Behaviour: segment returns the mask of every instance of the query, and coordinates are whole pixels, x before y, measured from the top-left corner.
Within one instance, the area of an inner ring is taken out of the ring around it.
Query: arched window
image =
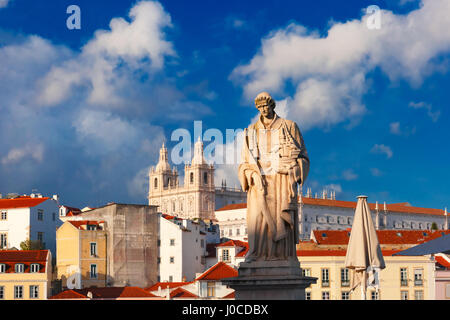
[[[190,183],[192,184],[194,181],[194,174],[192,171],[190,174]]]
[[[158,180],[156,177],[154,180],[154,188],[156,189],[158,186]]]
[[[203,179],[204,179],[204,183],[205,185],[208,184],[208,173],[206,172],[204,172]]]

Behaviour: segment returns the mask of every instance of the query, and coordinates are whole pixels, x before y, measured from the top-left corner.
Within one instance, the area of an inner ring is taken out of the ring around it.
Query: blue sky
[[[336,190],[338,200],[354,200],[359,193],[369,195],[369,201],[408,202],[417,206],[442,208],[450,204],[449,189],[448,146],[450,34],[449,4],[447,0],[349,1],[160,1],[11,1],[0,1],[0,193],[31,193],[33,188],[46,195],[59,194],[63,203],[73,206],[98,206],[109,202],[144,203],[147,190],[146,172],[157,160],[160,145],[165,140],[171,149],[170,134],[179,127],[193,132],[193,120],[202,120],[203,128],[234,129],[247,127],[256,114],[252,99],[259,91],[270,91],[278,103],[276,112],[296,121],[302,131],[311,161],[311,169],[306,186],[319,193],[324,188]],[[66,8],[74,3],[81,8],[81,30],[68,30]],[[366,9],[371,4],[382,8],[380,29],[368,30]],[[216,184],[226,177],[229,186],[237,183],[234,166],[222,166],[217,170]]]

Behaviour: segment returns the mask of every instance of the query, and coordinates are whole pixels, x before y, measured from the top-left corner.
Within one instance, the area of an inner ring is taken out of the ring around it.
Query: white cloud
[[[359,177],[358,176],[352,169],[348,169],[344,171],[343,171],[342,175],[343,179],[348,181],[355,180]]]
[[[4,8],[8,6],[9,0],[0,0],[0,8]]]
[[[409,107],[416,109],[422,109],[422,108],[427,110],[427,114],[431,119],[433,122],[437,122],[440,116],[440,112],[439,110],[435,111],[432,110],[432,105],[424,102],[410,102],[409,105]]]
[[[401,134],[400,125],[400,123],[398,122],[392,122],[394,123],[390,123],[390,133],[394,134],[399,135]]]
[[[324,188],[326,190],[330,190],[334,191],[338,194],[342,192],[342,186],[339,184],[327,184],[329,185],[325,185]]]
[[[380,169],[376,168],[371,168],[370,171],[373,176],[378,177],[382,175],[383,175],[383,173]]]
[[[44,155],[44,148],[42,144],[32,144],[30,143],[25,146],[11,149],[6,156],[3,157],[1,161],[3,165],[11,164],[16,163],[26,158],[30,158],[38,162],[42,162]]]
[[[318,33],[293,23],[283,29],[275,30],[262,40],[261,48],[248,64],[236,67],[230,77],[235,82],[243,85],[245,100],[251,100],[259,91],[269,91],[275,96],[286,96],[286,88],[293,86],[296,92],[287,98],[289,107],[288,114],[305,129],[313,127],[327,127],[344,121],[357,122],[366,111],[362,98],[368,88],[366,80],[369,73],[376,68],[380,69],[392,80],[405,79],[415,86],[419,85],[424,78],[432,73],[445,68],[437,64],[435,57],[450,52],[450,33],[441,31],[450,29],[450,20],[448,16],[450,5],[449,0],[423,0],[423,6],[405,15],[397,15],[383,9],[381,13],[382,25],[380,30],[371,30],[367,28],[367,15],[361,18],[341,23],[337,22],[332,24],[325,37],[321,37]]]
[[[385,154],[388,159],[392,157],[393,156],[393,152],[391,148],[390,147],[383,144],[375,144],[371,150],[372,153]]]
[[[132,73],[126,70],[144,70],[150,74],[162,68],[167,57],[176,55],[171,42],[165,41],[163,29],[171,26],[171,19],[169,14],[165,12],[160,3],[148,1],[140,1],[129,12],[131,23],[122,18],[113,18],[110,23],[110,30],[100,30],[96,32],[94,37],[82,48],[79,55],[56,66],[49,72],[41,82],[42,93],[38,97],[38,102],[44,105],[52,106],[62,102],[70,97],[72,87],[81,86],[87,89],[87,101],[91,104],[116,105],[122,101],[117,93],[132,79]]]

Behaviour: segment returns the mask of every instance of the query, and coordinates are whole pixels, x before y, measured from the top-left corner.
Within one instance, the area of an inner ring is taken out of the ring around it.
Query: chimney
[[[322,194],[322,199],[326,200],[327,198],[327,190],[325,189],[323,189]]]

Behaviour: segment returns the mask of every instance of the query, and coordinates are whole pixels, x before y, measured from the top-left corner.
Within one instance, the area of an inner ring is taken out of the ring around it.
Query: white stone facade
[[[20,250],[20,243],[28,239],[34,241],[41,240],[45,249],[49,249],[54,258],[56,255],[56,229],[63,224],[59,218],[57,201],[50,198],[45,198],[48,199],[38,204],[33,206],[13,208],[7,205],[0,209],[0,235],[6,235],[6,242],[4,248],[16,248]],[[2,202],[8,201],[15,201],[15,199],[2,199]],[[1,217],[7,217],[3,220]]]
[[[178,218],[172,216],[160,215],[159,221],[160,225],[159,231],[160,237],[158,242],[159,244],[159,281],[177,282],[186,281],[193,281],[197,273],[202,273],[206,268],[206,246],[209,241],[214,242],[219,241],[219,235],[217,230],[211,230],[211,226],[201,221],[196,221]]]
[[[309,239],[312,230],[344,230],[352,226],[356,202],[342,201],[326,199],[301,197],[299,203],[299,230],[301,239]],[[407,204],[393,204],[381,205],[370,203],[374,223],[377,229],[407,229],[431,230],[433,223],[441,230],[448,230],[448,216],[444,210],[414,207]],[[221,237],[231,239],[246,241],[246,203],[238,205],[229,206],[216,211],[215,215],[221,231]]]

